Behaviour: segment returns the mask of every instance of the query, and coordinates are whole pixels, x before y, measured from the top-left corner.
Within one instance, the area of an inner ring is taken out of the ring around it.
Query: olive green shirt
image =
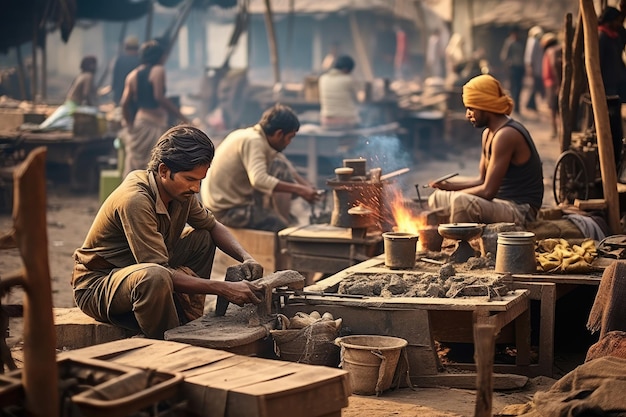
[[[271,194],[279,181],[279,179],[267,173],[273,160],[281,154],[271,147],[263,131],[259,125],[247,128],[236,130],[231,133],[220,143],[215,152],[215,156],[201,187],[201,194],[202,202],[214,213],[240,206],[252,205],[254,201],[254,190],[266,194]]]
[[[212,213],[201,205],[196,195],[183,202],[172,200],[167,208],[159,196],[154,174],[148,171],[137,170],[130,173],[118,188],[111,193],[99,210],[81,248],[77,249],[74,254],[75,261],[86,266],[89,270],[105,270],[124,267],[140,263],[155,263],[168,267],[169,255],[178,243],[184,228],[187,224],[195,229],[204,229],[211,230],[217,223]]]

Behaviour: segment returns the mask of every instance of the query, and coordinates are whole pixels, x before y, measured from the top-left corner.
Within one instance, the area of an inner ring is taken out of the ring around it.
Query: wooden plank
[[[476,385],[477,373],[450,373],[448,374],[442,373],[437,375],[419,376],[411,376],[411,383],[417,387],[439,387],[443,386],[461,389],[476,389]],[[493,390],[509,390],[523,388],[528,382],[528,377],[520,375],[510,374],[493,374]]]
[[[299,255],[290,254],[291,260],[291,268],[298,271],[311,272],[334,273],[351,266],[360,261],[356,259],[348,259],[324,257],[317,256]]]
[[[188,345],[182,343],[163,341],[159,341],[159,343],[142,347],[138,349],[125,352],[119,354],[111,360],[114,362],[131,366],[145,368],[158,368],[159,363],[164,363],[166,357],[172,353],[184,350]]]
[[[530,291],[530,299],[539,301],[540,305],[539,336],[539,356],[538,360],[539,374],[545,376],[552,377],[553,373],[554,349],[554,330],[555,326],[556,294],[556,284],[552,283],[524,282],[514,282],[513,286],[517,288],[522,288]]]
[[[587,210],[602,210],[607,208],[607,202],[603,199],[592,199],[586,200],[574,199],[574,206],[584,211]]]
[[[290,362],[257,358],[248,358],[248,360],[241,361],[232,367],[217,369],[213,369],[205,367],[205,372],[196,374],[190,377],[186,377],[186,381],[210,387],[225,389],[227,390],[244,385],[268,380],[276,377],[268,376],[278,372],[276,375],[284,375],[292,373],[296,371],[288,366]]]
[[[532,282],[541,282],[559,284],[597,285],[599,285],[602,276],[602,272],[595,272],[588,274],[512,274],[513,281]]]
[[[333,226],[326,224],[314,224],[288,228],[277,233],[281,237],[287,237],[289,241],[298,242],[344,243],[369,244],[381,241],[383,237],[379,234],[373,235],[369,235],[362,239],[352,237],[352,229],[348,228]]]
[[[216,372],[228,368],[232,368],[251,359],[249,357],[237,355],[233,355],[233,356],[225,358],[221,360],[208,363],[206,365],[194,368],[187,371],[182,372],[184,376],[187,380],[197,375],[201,375],[205,374],[209,372]]]
[[[487,324],[478,324],[474,326],[474,335],[475,355],[477,366],[476,400],[474,417],[491,417],[492,413],[493,377],[493,366],[495,350],[495,338],[496,330],[495,326]]]
[[[154,344],[156,341],[152,339],[142,338],[128,338],[79,349],[60,353],[57,356],[57,360],[67,358],[91,358],[105,360],[114,357],[119,354]]]
[[[314,305],[317,304],[324,304],[331,299],[333,303],[346,306],[397,309],[451,310],[472,311],[484,307],[493,312],[509,310],[516,304],[529,297],[527,291],[519,291],[502,297],[498,300],[485,297],[441,298],[419,297],[395,297],[391,298],[379,297],[365,297],[361,299],[343,298],[339,297],[310,295],[302,296],[294,295],[289,299],[295,302]],[[307,290],[314,286],[306,287]]]
[[[234,353],[223,351],[193,346],[189,346],[184,349],[170,354],[163,358],[163,359],[157,368],[161,371],[176,372],[183,372],[197,368],[234,356]]]
[[[319,416],[333,413],[342,408],[348,406],[348,397],[351,392],[346,371],[324,367],[309,367],[305,370],[278,379],[234,389],[228,397],[227,416],[265,417],[295,415],[302,416]]]

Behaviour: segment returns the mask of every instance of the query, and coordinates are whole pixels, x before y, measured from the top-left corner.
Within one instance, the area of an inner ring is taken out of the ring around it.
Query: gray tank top
[[[542,165],[540,157],[530,134],[524,126],[511,118],[505,126],[513,127],[523,135],[531,151],[531,155],[528,161],[521,165],[510,164],[499,188],[496,198],[512,201],[518,204],[528,204],[538,211],[542,204],[544,191]],[[489,155],[491,154],[491,149],[488,149]]]

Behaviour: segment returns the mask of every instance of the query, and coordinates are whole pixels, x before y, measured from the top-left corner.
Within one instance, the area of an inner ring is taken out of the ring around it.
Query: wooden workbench
[[[587,274],[512,274],[514,288],[525,289],[530,292],[530,300],[538,300],[540,310],[539,333],[539,356],[536,370],[531,375],[553,376],[555,327],[556,323],[555,317],[557,300],[575,288],[583,285],[593,287],[596,292],[602,277],[602,272],[592,272]]]
[[[509,372],[522,375],[530,374],[530,328],[529,291],[519,288],[500,298],[476,297],[444,298],[412,297],[366,297],[359,299],[311,295],[292,297],[284,307],[283,313],[289,317],[299,311],[308,312],[315,311],[332,313],[334,317],[342,317],[344,326],[349,328],[353,334],[374,334],[401,337],[408,341],[407,349],[410,376],[413,383],[420,386],[443,385],[467,387],[474,384],[470,376],[461,377],[457,374],[446,374],[439,371],[440,366],[434,345],[433,332],[433,322],[438,314],[438,320],[445,320],[444,316],[454,320],[463,315],[471,324],[493,324],[497,332],[510,323],[514,323],[517,346],[517,356],[515,365],[497,365],[493,368],[498,372]],[[384,266],[384,255],[380,255],[339,272],[305,289],[309,291],[335,292],[342,279],[355,273],[410,273],[410,270],[391,271]],[[512,379],[495,379],[495,386],[501,388]],[[467,364],[470,369],[473,364]]]
[[[512,275],[513,282],[512,287],[519,290],[526,290],[530,300],[536,300],[539,304],[540,311],[539,326],[539,354],[537,363],[525,366],[522,370],[525,375],[532,376],[542,375],[552,377],[553,373],[554,356],[555,318],[557,300],[577,287],[582,286],[589,286],[596,289],[600,282],[602,275],[601,271],[584,274],[548,274],[544,273],[530,274],[516,274]],[[355,273],[387,273],[391,272],[384,265],[384,254],[339,272],[331,277],[322,281],[315,285],[307,288],[313,291],[335,291],[342,279]],[[434,326],[443,325],[444,329],[435,329],[435,333],[448,335],[457,335],[459,339],[471,337],[471,332],[460,333],[458,329],[446,325],[450,318],[443,315],[438,310],[431,310],[430,319]],[[415,268],[420,271],[437,269],[437,265],[423,264],[418,263]],[[476,274],[494,272],[489,270],[485,271],[475,270]],[[496,369],[504,370],[502,366],[496,365]]]
[[[352,237],[352,229],[333,226],[326,224],[313,224],[288,228],[278,232],[282,252],[288,256],[290,268],[302,272],[317,272],[332,274],[371,258],[382,253],[383,247],[383,241],[381,232],[373,232],[361,237]]]
[[[44,145],[47,149],[47,155],[46,162],[48,166],[60,165],[69,168],[68,180],[72,189],[84,191],[97,191],[99,176],[98,158],[112,154],[114,150],[114,144],[115,135],[111,133],[102,135],[92,136],[75,135],[72,131],[53,131],[45,132],[6,130],[0,132],[0,144],[10,146],[23,151],[26,155],[33,149]]]
[[[394,137],[399,127],[398,122],[393,122],[370,127],[349,129],[334,130],[322,128],[321,126],[307,125],[301,127],[296,138],[291,143],[284,151],[285,155],[302,155],[306,157],[306,175],[308,180],[313,184],[318,184],[318,157],[322,156],[336,158],[340,160],[349,157],[355,157],[355,155],[349,155],[349,150],[358,144],[359,138],[366,138],[372,136],[383,136],[390,135]]]

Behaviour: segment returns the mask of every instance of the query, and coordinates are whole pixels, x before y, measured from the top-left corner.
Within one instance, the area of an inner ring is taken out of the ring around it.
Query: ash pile
[[[457,273],[452,263],[444,264],[437,272],[428,271],[418,272],[414,271],[408,272],[396,271],[387,273],[365,274],[356,273],[344,278],[340,284],[337,293],[342,294],[369,296],[389,298],[396,297],[419,297],[442,298],[477,297],[487,297],[491,299],[497,299],[509,293],[512,280],[510,274],[488,273]]]

